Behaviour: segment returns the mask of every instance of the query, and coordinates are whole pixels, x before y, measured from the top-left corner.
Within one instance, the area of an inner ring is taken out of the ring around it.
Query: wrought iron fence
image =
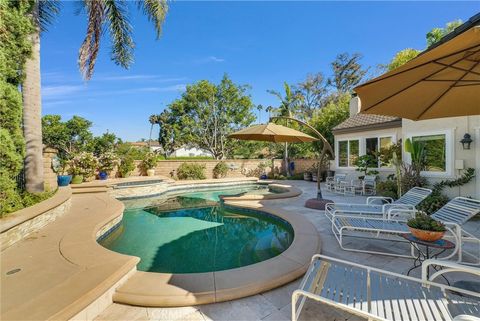
[[[17,187],[20,191],[25,191],[26,180],[25,179],[25,171],[26,170],[22,169],[19,174],[14,177],[15,181],[16,181]]]

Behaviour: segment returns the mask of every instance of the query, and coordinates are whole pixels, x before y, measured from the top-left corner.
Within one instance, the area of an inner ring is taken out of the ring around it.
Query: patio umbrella
[[[256,125],[243,129],[231,134],[227,137],[236,139],[245,140],[266,141],[279,143],[282,142],[296,143],[317,141],[318,139],[294,129],[272,123]]]
[[[478,19],[468,26],[458,27],[451,36],[446,36],[443,40],[404,65],[355,88],[355,92],[359,95],[361,102],[361,113],[387,115],[416,120],[473,115],[480,115],[480,25]]]

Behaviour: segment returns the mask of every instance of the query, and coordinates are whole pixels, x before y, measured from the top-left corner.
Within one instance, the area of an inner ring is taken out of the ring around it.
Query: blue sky
[[[130,16],[134,30],[135,50],[135,62],[128,71],[119,67],[109,60],[109,39],[105,36],[93,78],[89,83],[82,81],[77,65],[77,56],[86,28],[86,16],[75,15],[76,7],[72,2],[64,2],[61,14],[48,31],[42,35],[41,54],[43,114],[60,114],[65,120],[76,114],[94,122],[93,130],[96,135],[108,130],[129,141],[148,137],[149,129],[148,116],[162,111],[168,103],[179,97],[186,85],[202,79],[218,82],[225,72],[238,84],[250,84],[253,103],[276,106],[276,99],[265,91],[269,89],[281,90],[284,81],[295,83],[302,81],[308,73],[323,72],[326,76],[330,76],[330,63],[339,52],[360,52],[364,56],[362,63],[373,71],[378,64],[387,63],[397,51],[407,48],[424,49],[425,35],[431,28],[442,26],[449,21],[457,19],[466,20],[480,10],[480,2],[253,2],[188,2],[179,1],[171,3],[161,39],[156,41],[152,25],[132,5]],[[265,112],[259,116],[261,121],[265,121],[267,116]]]

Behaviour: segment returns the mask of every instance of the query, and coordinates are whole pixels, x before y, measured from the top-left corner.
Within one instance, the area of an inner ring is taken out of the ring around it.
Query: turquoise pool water
[[[217,202],[219,195],[237,195],[241,189],[235,189],[189,193],[166,199],[163,203],[143,208],[133,208],[125,210],[123,219],[119,227],[98,242],[110,250],[137,256],[142,259],[137,267],[141,271],[174,273],[194,273],[224,270],[252,264],[274,257],[288,248],[293,239],[293,231],[290,225],[279,218],[259,212],[220,206]]]

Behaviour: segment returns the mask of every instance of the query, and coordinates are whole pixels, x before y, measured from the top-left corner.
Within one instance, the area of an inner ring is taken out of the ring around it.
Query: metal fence
[[[15,181],[16,181],[17,187],[20,191],[25,191],[26,180],[25,179],[25,171],[26,170],[22,169],[19,174],[14,177]]]

